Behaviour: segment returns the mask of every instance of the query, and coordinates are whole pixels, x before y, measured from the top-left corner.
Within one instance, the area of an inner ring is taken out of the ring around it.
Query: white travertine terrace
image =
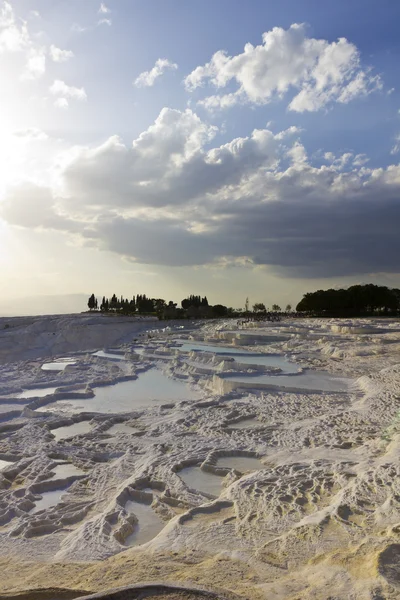
[[[169,577],[171,565],[191,564],[191,577],[248,598],[310,598],[398,598],[400,583],[400,324],[393,320],[351,321],[288,319],[281,323],[237,324],[234,320],[191,323],[146,323],[95,315],[19,320],[0,333],[0,421],[0,562],[6,575],[0,589],[30,589],[28,573],[35,574],[35,587],[50,588],[49,575],[62,564],[71,586],[85,587],[84,565],[90,561],[109,572],[108,563],[119,569],[121,585],[137,582],[139,565],[142,581],[152,579],[155,564],[162,580]],[[123,411],[118,403],[120,384],[133,385],[145,372],[150,377],[154,369],[178,385],[179,397],[162,400],[164,391],[141,406],[124,395]],[[90,409],[99,389],[106,390],[110,405],[107,413]],[[43,371],[42,364],[69,357],[71,364],[63,371]],[[11,584],[7,564],[12,555],[17,583]],[[183,352],[179,344],[192,340],[200,349]],[[109,577],[102,587],[116,587]],[[37,575],[38,565],[49,565]]]

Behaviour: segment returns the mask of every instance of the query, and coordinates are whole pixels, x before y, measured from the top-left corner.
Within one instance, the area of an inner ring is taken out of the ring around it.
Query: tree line
[[[114,293],[110,298],[103,296],[100,304],[94,293],[88,298],[88,307],[90,311],[100,311],[106,313],[116,313],[126,315],[152,315],[163,319],[228,317],[264,320],[274,320],[285,315],[298,316],[323,316],[341,317],[383,315],[393,316],[400,315],[400,289],[370,284],[352,286],[346,289],[329,289],[306,293],[296,307],[296,313],[292,312],[292,307],[289,303],[284,310],[277,304],[272,304],[272,308],[267,308],[263,302],[255,302],[250,309],[249,297],[245,299],[244,308],[228,307],[222,304],[210,305],[206,296],[192,294],[181,300],[180,307],[172,301],[168,302],[161,298],[152,298],[142,294],[135,295],[131,298],[125,298]]]
[[[111,297],[103,297],[100,304],[94,293],[89,297],[87,305],[90,311],[94,311],[99,310],[104,313],[115,313],[129,315],[139,314],[142,315],[155,315],[162,317],[169,313],[175,318],[186,316],[183,313],[193,309],[200,311],[211,313],[214,308],[218,311],[218,305],[215,307],[209,307],[208,301],[206,296],[191,295],[187,298],[183,299],[181,303],[182,309],[177,308],[177,304],[172,301],[168,302],[161,298],[152,298],[142,294],[135,295],[131,298],[125,298],[114,293]]]
[[[267,309],[264,303],[255,303],[251,312],[248,298],[246,298],[244,309],[237,309],[220,304],[210,305],[206,296],[192,294],[182,300],[180,308],[172,301],[167,302],[161,298],[151,298],[142,293],[130,298],[125,298],[114,293],[111,297],[103,297],[100,304],[94,293],[90,296],[87,303],[90,311],[99,311],[103,313],[110,313],[126,315],[153,315],[163,319],[167,318],[217,318],[224,317],[269,318],[273,314],[282,312],[280,306],[276,304],[272,305],[272,309]],[[291,305],[286,305],[286,312],[291,312]]]
[[[343,316],[348,317],[352,316],[387,315],[397,315],[400,311],[400,290],[395,288],[391,289],[385,286],[380,286],[372,284],[367,284],[363,285],[355,285],[345,289],[336,289],[320,290],[310,293],[306,293],[296,307],[297,311],[303,313],[311,313],[318,316]]]
[[[129,299],[122,296],[118,296],[114,293],[110,298],[103,296],[100,306],[97,299],[93,293],[88,300],[88,308],[91,310],[95,310],[99,309],[102,312],[116,312],[128,314],[138,313],[142,314],[151,313],[156,313],[168,306],[177,306],[171,300],[168,304],[164,299],[156,298],[149,298],[144,294],[139,294]]]

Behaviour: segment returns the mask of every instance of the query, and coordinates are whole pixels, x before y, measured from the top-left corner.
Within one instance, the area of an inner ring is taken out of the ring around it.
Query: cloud
[[[36,228],[58,230],[68,230],[73,231],[76,226],[73,221],[71,221],[57,213],[55,207],[56,200],[49,189],[30,183],[26,183],[11,189],[8,194],[5,200],[1,205],[1,217],[11,224],[26,228]]]
[[[48,135],[39,128],[32,127],[27,129],[18,130],[14,131],[13,135],[17,138],[22,140],[29,141],[44,141],[48,139]]]
[[[71,28],[71,31],[75,33],[81,34],[89,31],[93,31],[95,28],[100,27],[104,25],[111,27],[112,25],[112,21],[109,15],[112,13],[111,9],[106,6],[105,3],[101,3],[99,9],[97,11],[101,18],[97,20],[96,24],[85,26],[83,26],[77,23],[74,23]]]
[[[83,33],[89,30],[91,28],[82,26],[80,24],[76,23],[75,23],[71,26],[71,31],[74,33]]]
[[[307,37],[305,24],[293,24],[286,31],[278,26],[263,34],[263,44],[256,47],[247,42],[243,53],[232,57],[222,50],[216,52],[208,63],[193,70],[185,79],[185,85],[188,91],[192,91],[209,83],[219,89],[225,88],[232,81],[238,85],[237,90],[228,94],[209,96],[199,102],[210,110],[230,107],[239,104],[249,103],[259,105],[266,104],[277,98],[282,98],[291,91],[297,93],[288,104],[289,110],[298,112],[317,111],[333,102],[347,103],[356,98],[367,95],[383,86],[379,75],[372,75],[370,69],[362,69],[360,54],[356,46],[343,37],[331,43],[326,40]]]
[[[364,154],[359,154],[355,155],[350,152],[346,152],[339,156],[335,156],[332,152],[325,152],[324,158],[334,169],[339,171],[353,167],[360,167],[364,166],[368,161],[369,163],[369,158]]]
[[[102,18],[104,19],[99,19],[95,25],[83,26],[77,23],[74,23],[71,27],[71,31],[74,33],[82,34],[86,32],[93,31],[96,27],[100,27],[103,25],[112,26],[112,20],[108,18]]]
[[[189,109],[183,112],[170,109],[163,109],[155,123],[135,140],[129,149],[116,135],[98,148],[83,150],[67,167],[64,174],[67,187],[75,203],[80,206],[102,207],[112,210],[117,204],[121,207],[155,207],[178,206],[229,185],[237,184],[242,177],[248,177],[259,168],[275,168],[279,143],[273,133],[267,130],[256,130],[248,137],[235,139],[224,145],[205,151],[204,146],[216,136],[216,128],[205,124]]]
[[[69,102],[66,98],[62,97],[55,99],[54,105],[55,107],[66,110],[67,109],[69,108]]]
[[[21,80],[32,80],[37,79],[43,76],[46,70],[46,50],[43,46],[42,48],[30,48],[27,54],[27,61],[23,72],[21,75]]]
[[[398,154],[400,151],[400,133],[399,133],[395,135],[394,140],[394,144],[390,152],[393,155]]]
[[[238,92],[222,95],[215,95],[209,96],[202,100],[198,101],[198,105],[203,106],[210,111],[230,108],[241,102],[242,94],[240,91]]]
[[[26,24],[16,20],[12,6],[9,2],[4,2],[0,8],[0,53],[26,51],[29,47],[31,43]]]
[[[99,14],[107,14],[111,13],[111,10],[104,4],[106,3],[101,3],[100,7],[98,11]]]
[[[29,32],[26,22],[16,17],[12,5],[6,1],[0,4],[0,54],[5,53],[23,53],[25,56],[25,64],[19,79],[23,81],[32,81],[40,78],[46,73],[46,56],[49,55],[52,60],[56,62],[64,62],[73,56],[73,52],[66,50],[62,50],[53,45],[48,48],[37,43],[38,36],[32,36]],[[35,18],[39,18],[40,14],[32,10],[29,14]]]
[[[133,84],[137,87],[149,87],[153,86],[156,80],[160,77],[168,70],[178,70],[178,65],[169,61],[168,59],[163,59],[159,58],[156,62],[153,68],[149,71],[142,72],[137,78]]]
[[[53,45],[51,45],[49,51],[51,59],[55,62],[65,62],[74,57],[74,53],[72,51],[68,50],[63,50]]]
[[[353,166],[356,167],[361,167],[368,163],[370,159],[368,158],[366,154],[358,154],[354,157],[353,162]]]
[[[256,129],[247,136],[233,139],[223,144],[216,143],[217,129],[202,121],[192,110],[181,111],[164,108],[153,124],[128,145],[115,135],[98,147],[76,149],[61,167],[61,185],[55,190],[25,185],[10,191],[0,206],[1,217],[16,226],[51,229],[79,235],[86,244],[116,253],[138,263],[178,266],[240,263],[267,266],[285,277],[326,277],[367,274],[373,272],[399,272],[400,164],[378,169],[366,168],[367,157],[349,152],[339,155],[326,151],[323,165],[319,156],[317,167],[299,138],[301,131],[294,126],[275,134],[267,129]]]
[[[55,102],[55,106],[62,108],[68,108],[69,102],[70,99],[74,100],[83,101],[87,101],[87,95],[85,89],[67,85],[64,81],[60,80],[55,80],[49,89],[51,94],[58,97]]]

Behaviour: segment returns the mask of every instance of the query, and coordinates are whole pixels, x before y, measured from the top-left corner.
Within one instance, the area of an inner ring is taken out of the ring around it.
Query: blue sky
[[[25,14],[35,6],[42,16],[49,38],[57,39],[60,46],[72,48],[78,59],[65,66],[65,77],[70,76],[91,93],[92,101],[80,110],[81,114],[68,115],[61,123],[52,123],[52,127],[77,130],[77,138],[86,136],[85,141],[100,139],[114,132],[130,140],[153,122],[155,117],[164,106],[184,109],[189,98],[181,82],[183,77],[198,65],[207,62],[215,51],[223,48],[231,55],[240,53],[247,40],[256,45],[260,43],[262,33],[277,26],[287,28],[293,23],[307,23],[309,36],[333,41],[344,36],[358,47],[365,63],[384,76],[386,91],[396,87],[400,54],[398,27],[400,19],[400,5],[390,0],[382,2],[368,2],[357,0],[350,2],[288,1],[278,2],[228,0],[193,2],[138,1],[124,0],[110,2],[112,26],[94,28],[79,35],[70,29],[72,24],[90,28],[96,20],[99,2],[74,0],[54,1],[43,0],[36,2],[14,2],[14,6],[21,7],[20,14]],[[399,93],[395,90],[391,95],[378,94],[364,102],[335,107],[336,114],[327,119],[325,113],[298,115],[288,114],[285,104],[278,102],[252,110],[231,111],[228,116],[226,136],[246,135],[250,127],[257,127],[275,119],[284,126],[298,123],[306,128],[305,135],[311,143],[328,142],[332,151],[350,147],[361,151],[367,145],[381,160],[390,150],[387,138],[397,123],[397,110],[400,105]],[[135,75],[149,69],[161,55],[179,63],[179,72],[170,74],[166,81],[154,88],[138,90],[131,85]],[[382,148],[377,142],[377,137],[383,141]]]
[[[306,290],[363,281],[400,285],[395,255],[398,250],[400,96],[398,84],[400,4],[391,0],[322,2],[314,0],[253,1],[113,0],[104,3],[90,0],[0,0],[0,129],[2,133],[0,187],[0,221],[2,265],[10,297],[26,296],[26,280],[33,295],[76,293],[161,293],[177,300],[187,293],[206,293],[217,301],[240,306],[247,294],[255,301],[296,303]]]

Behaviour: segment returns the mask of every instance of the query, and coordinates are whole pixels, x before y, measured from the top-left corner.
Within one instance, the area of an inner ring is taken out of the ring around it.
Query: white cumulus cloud
[[[263,43],[257,46],[247,43],[242,54],[231,56],[221,50],[215,53],[209,62],[193,70],[185,79],[186,90],[192,91],[209,83],[220,90],[233,81],[239,86],[233,93],[209,96],[200,102],[208,109],[225,108],[242,103],[265,104],[292,91],[296,93],[289,103],[289,109],[296,112],[317,111],[332,102],[347,103],[357,97],[366,95],[383,86],[379,76],[371,74],[370,69],[362,67],[360,54],[356,46],[343,37],[334,42],[307,37],[305,24],[293,24],[286,30],[278,26],[263,34]]]
[[[1,217],[14,226],[66,232],[88,245],[112,252],[141,263],[175,266],[217,264],[236,264],[265,265],[283,275],[298,277],[329,277],[378,272],[399,273],[400,164],[368,169],[364,165],[368,157],[348,151],[341,154],[327,151],[316,156],[317,166],[299,137],[301,132],[295,125],[275,134],[268,129],[255,129],[246,136],[234,138],[223,144],[216,142],[218,130],[189,109],[183,111],[164,108],[153,124],[128,144],[114,135],[98,146],[74,148],[55,159],[57,175],[50,185],[17,184],[6,193],[0,207]],[[40,132],[25,130],[20,137],[40,137]]]
[[[84,88],[80,88],[72,86],[67,85],[64,81],[60,80],[55,80],[51,87],[50,86],[50,91],[53,95],[62,97],[67,98],[79,100],[87,100],[87,95]]]
[[[159,58],[156,62],[153,68],[149,71],[142,72],[135,80],[134,85],[138,87],[149,87],[153,86],[156,80],[160,77],[168,70],[178,70],[178,65],[169,61],[168,59],[163,59]]]
[[[33,47],[28,50],[27,55],[27,59],[25,67],[20,79],[26,80],[30,80],[37,79],[44,75],[46,68],[46,50],[44,47],[40,47],[36,48]]]
[[[55,46],[56,45],[51,45],[49,49],[50,56],[53,61],[56,62],[65,62],[74,57],[74,53],[72,51],[68,50],[63,50]]]
[[[20,75],[21,80],[26,81],[38,79],[44,75],[46,71],[46,57],[49,56],[55,62],[64,62],[72,58],[73,54],[70,50],[62,50],[52,44],[49,48],[39,43],[40,35],[31,35],[26,22],[16,16],[13,7],[9,2],[0,0],[0,54],[7,53],[20,53],[25,56],[25,64]]]
[[[27,50],[31,43],[30,37],[25,23],[17,20],[14,13],[12,5],[8,2],[3,2],[0,8],[0,53],[9,52],[17,52]]]
[[[60,80],[55,80],[49,90],[51,94],[57,97],[54,104],[57,108],[68,109],[69,105],[69,100],[87,101],[87,95],[85,89],[67,85],[64,81]]]
[[[69,108],[69,102],[67,99],[67,98],[62,97],[55,99],[54,106],[57,108],[63,109],[65,110]]]

